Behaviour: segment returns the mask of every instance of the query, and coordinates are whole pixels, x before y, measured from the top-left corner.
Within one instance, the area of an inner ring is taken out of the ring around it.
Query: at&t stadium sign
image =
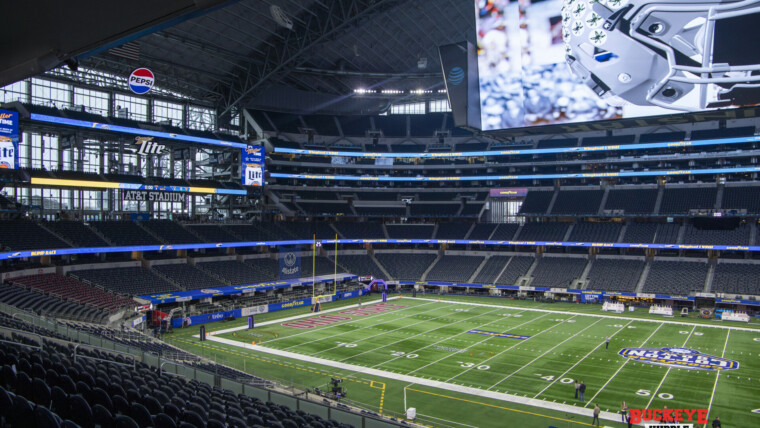
[[[734,370],[739,368],[739,362],[709,355],[701,353],[695,350],[684,348],[669,347],[667,348],[625,348],[619,351],[619,355],[629,359],[649,364],[678,368],[697,370]]]

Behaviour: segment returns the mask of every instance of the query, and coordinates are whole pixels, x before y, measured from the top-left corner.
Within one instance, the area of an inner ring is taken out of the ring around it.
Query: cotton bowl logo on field
[[[151,90],[154,84],[154,75],[149,69],[145,68],[139,68],[134,70],[129,77],[129,87],[132,92],[136,94],[144,94]]]
[[[682,369],[701,370],[734,370],[739,368],[739,362],[727,359],[700,353],[698,351],[686,348],[667,347],[665,348],[625,348],[619,351],[619,355],[623,357],[644,363]]]

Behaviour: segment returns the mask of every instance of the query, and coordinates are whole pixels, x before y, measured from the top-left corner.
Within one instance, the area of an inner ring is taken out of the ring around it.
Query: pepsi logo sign
[[[128,81],[130,90],[136,94],[144,94],[151,90],[154,84],[154,75],[151,70],[144,68],[138,68],[131,73]]]

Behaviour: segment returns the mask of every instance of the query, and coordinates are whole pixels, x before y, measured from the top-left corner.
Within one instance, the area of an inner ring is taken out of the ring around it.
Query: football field
[[[622,426],[618,412],[623,400],[632,408],[709,409],[710,417],[720,416],[724,426],[760,426],[760,331],[749,326],[706,320],[604,314],[599,305],[528,304],[502,300],[456,298],[414,299],[405,297],[356,307],[355,300],[325,305],[321,313],[286,311],[256,316],[257,326],[251,330],[240,324],[208,324],[207,329],[214,332],[202,346],[195,337],[197,329],[173,333],[172,342],[191,351],[220,359],[227,365],[261,375],[293,380],[301,387],[326,389],[331,376],[344,378],[349,400],[385,414],[402,414],[405,408],[415,407],[427,426],[507,426],[504,421],[518,421],[525,426],[590,426],[593,403],[598,403],[603,413],[602,426]],[[585,403],[575,398],[575,379],[586,383]],[[664,360],[667,356],[650,352],[672,347],[678,363]],[[707,360],[679,356],[698,353],[714,357]],[[609,349],[604,342],[610,336]]]

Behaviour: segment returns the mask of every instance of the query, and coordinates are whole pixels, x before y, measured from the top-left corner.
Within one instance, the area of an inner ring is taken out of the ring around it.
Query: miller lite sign
[[[18,113],[4,110],[0,110],[0,169],[17,169],[19,165],[18,146]]]
[[[156,155],[164,153],[166,150],[166,146],[158,143],[152,140],[152,137],[135,137],[136,142],[135,143],[138,147],[137,154],[144,156],[149,155]]]
[[[255,146],[249,145],[242,151],[242,184],[246,186],[256,186],[261,187],[264,183],[264,147],[260,146]]]

